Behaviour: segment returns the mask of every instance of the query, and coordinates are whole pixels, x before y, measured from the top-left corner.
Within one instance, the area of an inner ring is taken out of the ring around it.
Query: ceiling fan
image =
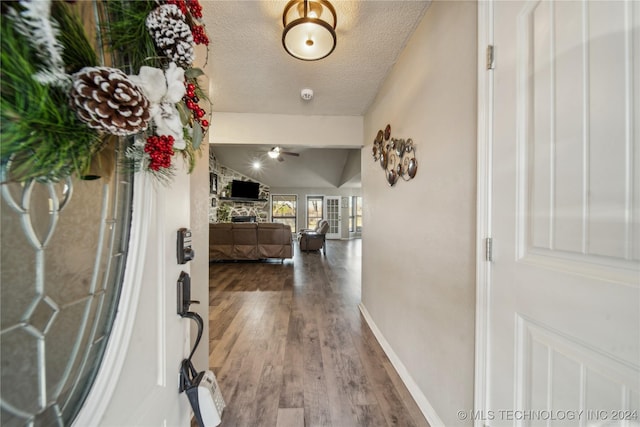
[[[275,159],[276,159],[281,162],[285,160],[284,159],[282,155],[286,155],[298,157],[300,156],[300,154],[295,152],[283,151],[282,147],[276,146],[271,148],[267,153],[270,158]]]

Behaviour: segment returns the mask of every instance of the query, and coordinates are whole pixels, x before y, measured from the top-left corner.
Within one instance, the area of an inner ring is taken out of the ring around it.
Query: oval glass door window
[[[125,266],[129,236],[133,177],[118,166],[123,161],[116,161],[111,175],[91,180],[70,179],[56,183],[39,183],[34,181],[1,185],[0,222],[1,266],[0,283],[1,415],[2,425],[69,425],[79,410],[95,377],[108,340],[116,310]]]

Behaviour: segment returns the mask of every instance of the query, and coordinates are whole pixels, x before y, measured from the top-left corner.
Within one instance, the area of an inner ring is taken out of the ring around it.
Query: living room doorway
[[[325,199],[325,218],[329,224],[329,230],[326,235],[326,239],[339,239],[341,236],[340,232],[341,228],[341,220],[340,207],[341,197],[337,196],[327,196]]]

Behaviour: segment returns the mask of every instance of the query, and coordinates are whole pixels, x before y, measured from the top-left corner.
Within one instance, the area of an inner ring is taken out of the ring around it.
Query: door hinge
[[[492,238],[488,237],[489,238],[485,238],[485,260],[489,262],[493,261],[492,254]]]
[[[486,70],[490,70],[495,68],[494,55],[494,46],[492,45],[488,45],[486,51]]]

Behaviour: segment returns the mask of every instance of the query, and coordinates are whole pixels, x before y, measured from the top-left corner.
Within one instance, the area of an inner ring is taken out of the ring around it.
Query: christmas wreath
[[[106,142],[112,136],[130,136],[124,156],[135,170],[148,172],[168,183],[174,172],[173,158],[178,152],[187,158],[190,173],[194,168],[196,155],[209,126],[205,109],[200,104],[209,102],[198,81],[203,72],[192,67],[194,59],[194,44],[208,45],[209,41],[201,21],[202,9],[197,0],[137,1],[110,1],[104,3],[107,17],[101,25],[101,36],[112,49],[120,69],[101,65],[73,8],[61,1],[2,2],[1,55],[0,169],[2,173],[1,181],[23,181],[27,180],[56,181],[72,175],[82,177],[95,157],[103,150],[113,149],[113,145]]]

